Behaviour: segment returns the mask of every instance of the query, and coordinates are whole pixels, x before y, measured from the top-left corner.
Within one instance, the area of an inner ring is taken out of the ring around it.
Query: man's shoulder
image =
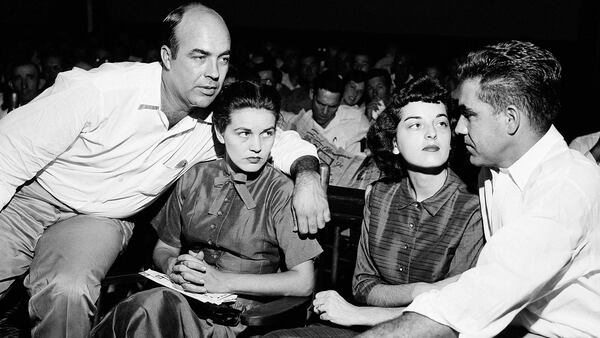
[[[160,79],[161,67],[159,63],[119,62],[121,63],[107,63],[103,64],[97,68],[92,69],[88,71],[78,68],[59,74],[59,81],[63,81],[68,83],[75,84],[81,82],[87,82],[92,83],[98,88],[108,90],[123,89],[133,86],[137,87],[141,84],[149,86],[152,79],[156,78]]]
[[[589,193],[600,189],[600,167],[595,163],[576,150],[566,148],[562,151],[554,153],[539,164],[530,180],[531,184],[548,184],[554,186],[558,186],[562,184],[573,185],[578,191]]]
[[[369,122],[363,110],[358,107],[354,106],[340,105],[336,114],[336,118],[338,118],[344,123],[355,125],[364,126],[369,126]]]

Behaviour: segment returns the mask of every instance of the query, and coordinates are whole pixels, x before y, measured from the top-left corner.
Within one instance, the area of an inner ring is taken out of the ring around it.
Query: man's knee
[[[45,311],[44,307],[49,306],[53,309],[64,308],[60,311],[66,310],[87,311],[91,317],[95,308],[95,303],[98,297],[100,289],[100,282],[93,277],[80,274],[60,273],[50,277],[35,281],[30,281],[31,306],[36,313],[40,315]]]

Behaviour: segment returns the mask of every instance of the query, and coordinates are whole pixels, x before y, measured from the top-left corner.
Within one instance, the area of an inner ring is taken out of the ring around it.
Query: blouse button
[[[226,197],[224,200],[224,202],[228,202],[229,200],[230,199]]]
[[[215,260],[218,256],[217,254],[213,254],[212,256]]]
[[[400,267],[399,268],[400,273],[401,272],[405,271],[404,270],[402,266]]]
[[[213,243],[213,242],[210,238],[208,241],[209,246],[210,245],[214,244]]]
[[[217,214],[219,216],[221,216],[223,213],[220,211],[218,211]]]
[[[412,230],[414,228],[414,224],[412,223],[410,223],[409,226]]]
[[[408,250],[408,245],[404,244],[403,248],[406,250],[407,248]]]
[[[216,227],[216,225],[215,224],[211,224],[210,226],[211,227],[209,228],[214,230]]]

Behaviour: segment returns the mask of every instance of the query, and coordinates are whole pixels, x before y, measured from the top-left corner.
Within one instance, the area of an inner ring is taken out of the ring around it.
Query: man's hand
[[[297,231],[302,234],[316,234],[318,230],[324,228],[326,222],[330,221],[330,213],[326,195],[320,184],[320,177],[318,173],[313,171],[303,171],[297,173],[295,183],[293,199],[293,206],[295,211],[297,222]]]
[[[363,325],[363,322],[360,317],[359,308],[349,303],[345,300],[335,291],[331,290],[328,290],[317,293],[314,300],[313,299],[314,312],[320,315],[320,319],[330,321],[333,323],[344,326]]]
[[[377,118],[385,108],[385,105],[382,100],[376,100],[368,103],[366,107],[366,114],[370,121],[378,119]]]

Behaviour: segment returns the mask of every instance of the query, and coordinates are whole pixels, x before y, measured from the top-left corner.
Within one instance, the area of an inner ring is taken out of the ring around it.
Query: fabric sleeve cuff
[[[291,166],[295,160],[303,156],[308,156],[306,155],[317,157],[317,152],[315,146],[308,142],[301,139],[298,133],[294,131],[284,131],[278,128],[276,140],[271,152],[274,164],[277,168],[289,175]]]

